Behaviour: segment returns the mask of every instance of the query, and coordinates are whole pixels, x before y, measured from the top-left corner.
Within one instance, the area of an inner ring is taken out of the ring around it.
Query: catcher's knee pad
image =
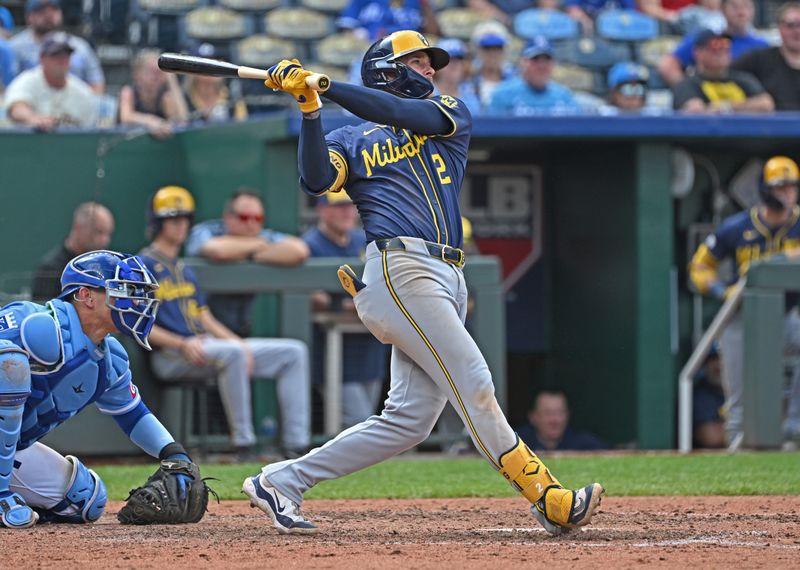
[[[532,503],[536,503],[545,493],[550,488],[556,486],[561,487],[559,483],[544,464],[517,435],[517,442],[515,446],[500,457],[500,471],[507,480],[525,497]]]
[[[15,453],[20,431],[25,403],[30,393],[31,385],[30,368],[27,353],[15,344],[5,340],[0,340],[0,491],[7,490],[12,472]]]
[[[89,523],[97,521],[103,514],[107,500],[107,491],[104,483],[94,471],[84,466],[76,457],[69,455],[65,457],[72,465],[72,472],[65,495],[61,502],[49,509],[37,509],[43,522],[70,523]]]

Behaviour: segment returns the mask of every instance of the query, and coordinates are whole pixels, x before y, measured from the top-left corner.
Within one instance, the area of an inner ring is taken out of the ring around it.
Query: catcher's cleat
[[[262,484],[261,474],[248,478],[244,481],[242,490],[250,499],[251,507],[256,507],[268,514],[280,534],[288,534],[301,533],[310,534],[318,531],[317,526],[305,519],[302,514],[298,505],[282,494],[273,487]]]
[[[581,489],[574,491],[557,488],[550,488],[541,499],[531,506],[531,511],[533,515],[549,534],[556,536],[564,534],[576,528],[588,525],[600,504],[604,489],[600,484],[595,483]]]
[[[14,493],[5,493],[0,499],[0,525],[14,529],[21,529],[30,527],[36,524],[39,518],[38,514],[30,508],[18,494]]]

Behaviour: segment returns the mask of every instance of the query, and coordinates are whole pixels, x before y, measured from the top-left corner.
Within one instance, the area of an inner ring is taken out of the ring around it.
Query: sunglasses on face
[[[261,223],[264,221],[264,214],[236,213],[231,214],[237,219],[243,223],[247,223],[251,221]]]
[[[646,88],[643,84],[637,83],[627,83],[619,86],[618,90],[621,95],[628,97],[643,97],[646,92]]]

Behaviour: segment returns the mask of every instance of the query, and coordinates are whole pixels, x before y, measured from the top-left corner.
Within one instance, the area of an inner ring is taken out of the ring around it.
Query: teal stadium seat
[[[264,34],[257,34],[234,43],[232,47],[232,60],[242,65],[263,69],[267,68],[281,60],[295,58],[295,48],[292,41],[271,37]],[[251,114],[270,110],[290,108],[296,104],[286,93],[269,91],[259,80],[242,80],[241,85],[243,98]]]
[[[577,38],[581,35],[578,23],[568,15],[558,10],[536,9],[529,9],[521,12],[514,18],[513,27],[516,35],[525,39],[531,39],[538,36],[543,36],[552,42]]]
[[[607,10],[600,13],[596,19],[596,29],[599,36],[611,41],[626,42],[642,42],[656,38],[659,34],[659,25],[655,19],[645,14],[631,10]]]
[[[467,8],[449,8],[441,11],[437,14],[437,18],[440,28],[442,37],[457,38],[468,42],[475,27],[485,19],[476,12]]]
[[[281,7],[284,3],[283,0],[217,0],[217,5],[239,12],[247,19],[254,34],[260,34],[264,32],[263,16],[270,10]]]
[[[299,5],[304,8],[337,15],[346,8],[350,1],[351,0],[299,0]]]
[[[180,51],[186,42],[183,25],[183,17],[187,12],[204,4],[199,0],[134,0],[131,5],[131,21],[128,31],[129,40],[133,45],[153,47],[168,51]]]

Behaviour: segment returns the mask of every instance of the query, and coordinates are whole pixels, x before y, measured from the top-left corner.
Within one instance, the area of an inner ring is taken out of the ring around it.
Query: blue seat
[[[611,41],[634,42],[640,42],[652,39],[659,35],[659,26],[657,20],[645,14],[631,10],[607,10],[600,13],[596,20],[596,27],[598,35]]]
[[[556,10],[538,9],[528,9],[521,12],[514,18],[513,27],[516,35],[525,39],[531,39],[537,36],[543,36],[552,41],[557,41],[578,38],[581,33],[577,22],[565,13]]]
[[[628,60],[631,56],[631,52],[625,44],[609,42],[598,38],[583,38],[575,40],[568,40],[554,47],[555,57],[558,62],[570,63],[591,69],[600,70],[605,70],[615,63]]]

